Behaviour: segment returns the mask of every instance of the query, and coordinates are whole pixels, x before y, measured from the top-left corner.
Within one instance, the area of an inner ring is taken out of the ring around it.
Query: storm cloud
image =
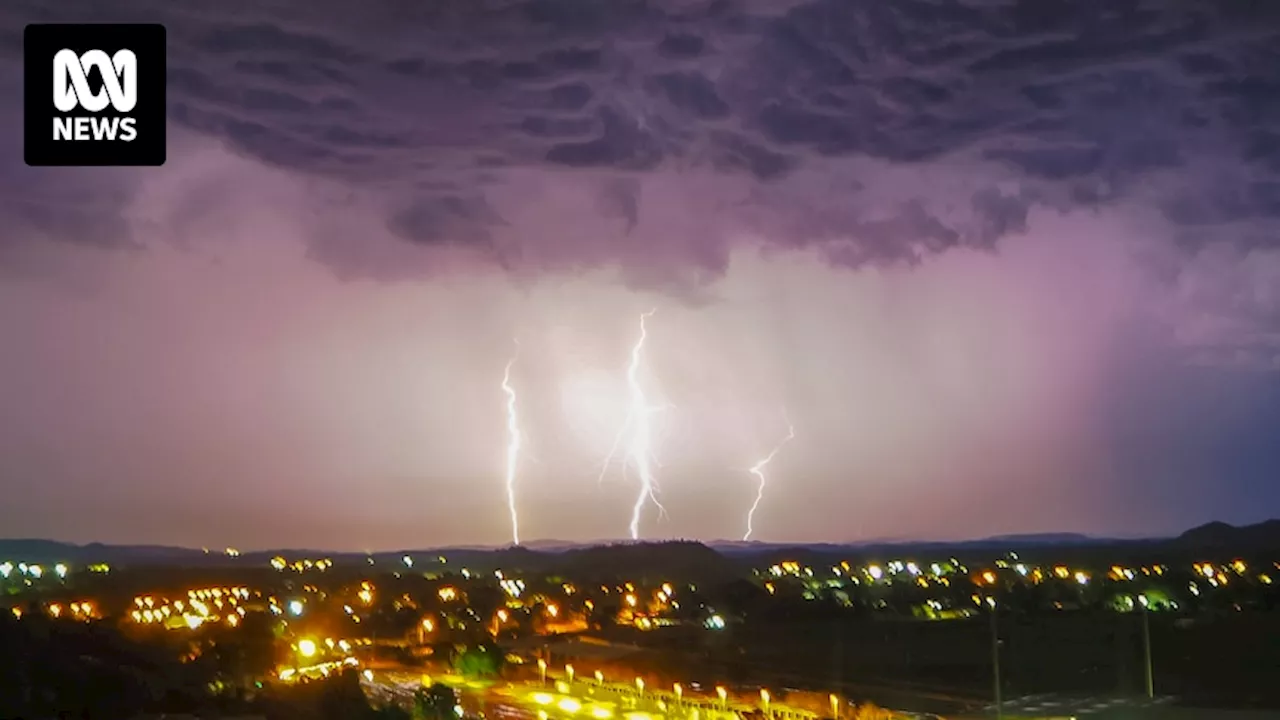
[[[458,317],[490,307],[481,341],[494,354],[507,345],[520,303],[569,318],[568,298],[598,298],[579,284],[624,289],[639,301],[598,301],[621,314],[669,300],[671,314],[743,312],[774,347],[831,341],[831,355],[861,353],[862,371],[893,375],[898,352],[921,360],[918,375],[891,380],[919,395],[881,397],[904,437],[928,418],[962,419],[980,407],[1014,428],[1035,401],[1066,413],[1085,397],[1112,392],[1130,363],[1158,365],[1163,383],[1202,367],[1250,375],[1280,368],[1280,6],[1241,0],[895,0],[479,0],[183,4],[153,0],[13,0],[0,7],[0,130],[0,282],[52,284],[92,298],[100,282],[146,286],[145,273],[185,278],[220,300],[197,313],[231,346],[239,342],[227,309],[255,296],[263,309],[253,336],[313,319],[330,297],[376,288],[333,315],[357,324],[396,314],[397,293],[449,293],[449,317],[431,315],[439,332],[463,331]],[[170,164],[161,170],[25,168],[20,157],[21,28],[25,22],[162,22],[168,29]],[[741,388],[774,381],[820,405],[825,397],[798,368],[846,373],[851,365],[809,357],[784,370],[764,362]],[[685,344],[731,363],[735,340],[685,324]],[[525,293],[493,306],[468,289],[489,283]],[[830,339],[849,317],[878,345]],[[1065,438],[1045,458],[1080,440],[1075,424],[1044,420]],[[186,266],[194,259],[237,275],[217,282]],[[188,287],[155,281],[154,298],[187,295]],[[851,397],[880,392],[868,379],[845,387]],[[284,237],[298,241],[303,259],[285,262]],[[770,310],[754,304],[765,286],[780,293]],[[442,364],[465,374],[476,362],[454,358]],[[629,327],[605,335],[616,345],[630,343]],[[986,439],[973,438],[963,452],[977,458]],[[1095,452],[1090,468],[1119,466]],[[317,269],[335,286],[320,292]],[[828,407],[831,425],[849,420]]]

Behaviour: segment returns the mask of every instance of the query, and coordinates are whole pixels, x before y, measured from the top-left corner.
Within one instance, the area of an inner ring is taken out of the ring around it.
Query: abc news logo
[[[79,141],[118,140],[129,143],[137,138],[136,118],[127,116],[137,106],[137,60],[134,52],[122,49],[111,56],[100,50],[91,50],[80,56],[68,48],[55,54],[53,62],[53,98],[56,109],[63,113],[72,113],[79,108],[92,113],[99,113],[109,106],[125,117],[77,116],[53,117],[53,139]],[[92,91],[86,70],[95,68],[102,76],[102,89],[96,93]]]
[[[25,160],[31,166],[156,166],[164,164],[166,145],[165,110],[165,28],[160,25],[28,25],[24,36],[25,88]]]

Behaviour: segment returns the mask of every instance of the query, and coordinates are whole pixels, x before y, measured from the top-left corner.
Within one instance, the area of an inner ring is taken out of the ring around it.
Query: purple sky
[[[971,537],[1010,532],[1168,533],[1214,518],[1243,523],[1268,517],[1280,501],[1280,55],[1280,14],[1247,3],[784,0],[476,0],[458,3],[223,2],[207,7],[152,0],[12,2],[1,8],[0,130],[0,524],[4,534],[86,541],[368,549],[507,541],[503,369],[520,339],[512,377],[525,436],[517,486],[523,537],[585,540],[626,537],[637,477],[597,472],[627,412],[626,366],[642,312],[652,309],[641,381],[654,404],[656,476],[669,517],[645,510],[643,537],[740,538],[756,486],[747,470],[795,426],[796,437],[772,462],[753,538],[772,541]],[[26,21],[163,21],[169,29],[170,162],[150,169],[31,169],[21,163],[21,28]]]

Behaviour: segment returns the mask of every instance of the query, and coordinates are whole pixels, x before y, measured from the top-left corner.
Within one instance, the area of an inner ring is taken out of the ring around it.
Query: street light
[[[770,704],[771,696],[767,689],[760,689],[760,696],[766,716],[771,717]]]
[[[722,710],[727,710],[727,691],[725,687],[721,686],[716,686],[716,692],[721,702]]]
[[[565,672],[569,683],[572,684],[574,680],[574,676],[575,672],[572,664],[566,664],[564,667]]]
[[[594,674],[596,680],[598,684],[602,686],[604,681],[604,676],[601,670],[596,670]]]
[[[1149,608],[1148,598],[1144,594],[1139,596],[1142,616],[1142,633],[1144,654],[1145,686],[1146,693],[1148,698],[1154,698],[1153,672],[1148,612]]]
[[[639,694],[643,695],[645,685],[644,680],[640,677],[635,677],[635,685]]]
[[[546,681],[547,667],[546,659],[540,658],[538,660],[538,667],[540,674],[540,680],[541,684],[545,685]]]
[[[990,616],[992,664],[993,672],[993,689],[996,720],[1001,720],[1003,716],[1002,694],[1000,668],[999,635],[998,625],[997,604],[996,599],[992,596],[987,598],[990,607],[989,612]]]
[[[829,700],[831,707],[833,720],[839,720],[839,710],[840,704],[839,699],[836,694],[833,693],[829,695]]]
[[[683,689],[681,684],[677,682],[673,684],[673,690],[678,704],[682,699]]]

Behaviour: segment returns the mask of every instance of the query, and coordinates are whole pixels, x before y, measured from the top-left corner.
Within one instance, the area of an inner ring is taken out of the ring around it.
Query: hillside
[[[1181,546],[1199,548],[1218,548],[1229,547],[1234,549],[1263,550],[1280,549],[1280,519],[1273,519],[1252,525],[1234,526],[1224,522],[1211,522],[1189,530],[1180,535],[1176,540]]]
[[[102,562],[120,566],[264,566],[277,554],[291,559],[328,557],[338,566],[399,565],[409,555],[419,569],[441,568],[438,558],[445,555],[448,568],[466,568],[480,573],[500,569],[609,578],[717,579],[739,576],[744,567],[791,560],[815,564],[840,559],[951,555],[977,557],[1014,550],[1027,555],[1079,555],[1104,551],[1148,555],[1153,552],[1228,549],[1238,552],[1280,550],[1280,518],[1251,525],[1235,526],[1222,522],[1210,522],[1168,539],[1125,540],[1096,538],[1072,533],[1010,535],[955,542],[880,541],[857,543],[770,543],[723,541],[707,544],[685,540],[641,543],[581,544],[557,541],[542,541],[519,547],[458,547],[365,553],[306,549],[278,549],[254,551],[235,558],[218,551],[154,545],[73,544],[43,539],[0,539],[0,560],[34,563],[68,562],[79,565]]]

